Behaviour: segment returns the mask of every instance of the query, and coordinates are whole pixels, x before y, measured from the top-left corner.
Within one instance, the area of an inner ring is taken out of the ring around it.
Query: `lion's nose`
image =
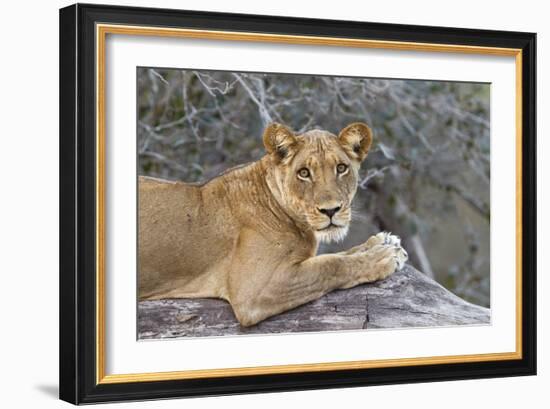
[[[341,208],[341,206],[337,206],[339,207],[331,208],[318,208],[319,212],[326,215],[330,218],[332,218]]]

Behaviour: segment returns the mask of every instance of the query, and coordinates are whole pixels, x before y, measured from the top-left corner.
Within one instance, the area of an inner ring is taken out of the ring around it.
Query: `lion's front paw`
[[[401,247],[401,240],[399,236],[391,234],[391,232],[381,232],[377,234],[370,237],[366,242],[354,247],[350,249],[345,253],[350,254],[355,254],[365,252],[373,248],[378,245],[391,245]],[[405,262],[408,256],[405,250],[403,249],[406,257]]]
[[[386,278],[395,272],[401,270],[408,258],[406,250],[401,246],[399,237],[386,233],[380,233],[362,245],[362,249],[349,256],[358,261],[354,270],[353,279],[343,288],[348,288],[359,284],[371,282]]]
[[[382,232],[368,239],[365,244],[367,250],[363,253],[367,259],[374,279],[383,279],[397,271],[401,270],[408,258],[407,252],[401,245],[401,238],[388,232]]]
[[[370,258],[370,265],[375,279],[383,279],[397,271],[401,270],[408,258],[406,250],[401,247],[399,238],[395,236],[389,236],[384,244],[377,244],[366,252],[365,255]]]
[[[396,246],[395,253],[396,251],[395,257],[397,265],[397,271],[401,270],[408,259],[408,254],[406,250],[399,244]]]

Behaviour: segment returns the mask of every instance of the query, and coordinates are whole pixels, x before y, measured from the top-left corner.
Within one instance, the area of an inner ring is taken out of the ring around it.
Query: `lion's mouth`
[[[339,225],[332,222],[331,221],[328,225],[320,229],[317,229],[317,231],[324,231],[332,229],[338,229],[343,228],[346,226]]]
[[[343,240],[347,234],[348,230],[348,225],[343,223],[343,225],[331,222],[329,224],[315,231],[316,236],[320,242],[330,243],[328,242],[339,242]]]

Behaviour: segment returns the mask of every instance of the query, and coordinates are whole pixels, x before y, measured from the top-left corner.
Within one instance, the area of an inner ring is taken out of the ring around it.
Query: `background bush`
[[[414,265],[460,296],[478,304],[489,306],[490,137],[489,118],[490,84],[433,81],[357,78],[140,68],[137,73],[138,95],[138,149],[140,174],[190,182],[206,180],[233,166],[259,159],[264,153],[261,136],[265,125],[275,120],[299,132],[318,127],[337,134],[344,126],[355,121],[366,121],[374,131],[373,147],[361,171],[360,187],[354,203],[354,223],[346,240],[341,244],[322,246],[321,252],[337,251],[359,243],[380,230],[388,230],[400,235]]]

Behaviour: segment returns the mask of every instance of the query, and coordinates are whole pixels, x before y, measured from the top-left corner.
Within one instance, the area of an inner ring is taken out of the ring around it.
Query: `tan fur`
[[[272,124],[264,132],[264,143],[268,153],[259,161],[232,170],[202,185],[196,185],[139,177],[139,299],[144,300],[173,298],[216,297],[230,302],[237,318],[243,326],[253,325],[269,317],[318,298],[330,291],[382,279],[401,267],[407,257],[397,238],[387,233],[380,233],[361,245],[342,253],[316,255],[319,240],[340,240],[345,236],[351,219],[351,202],[356,192],[360,162],[366,157],[372,141],[372,132],[366,124],[356,123],[347,127],[337,136],[325,131],[313,130],[297,136],[283,125]],[[347,165],[347,171],[340,174],[336,171],[338,164]],[[298,176],[302,168],[308,168],[309,177]],[[325,210],[340,208],[331,218]]]

